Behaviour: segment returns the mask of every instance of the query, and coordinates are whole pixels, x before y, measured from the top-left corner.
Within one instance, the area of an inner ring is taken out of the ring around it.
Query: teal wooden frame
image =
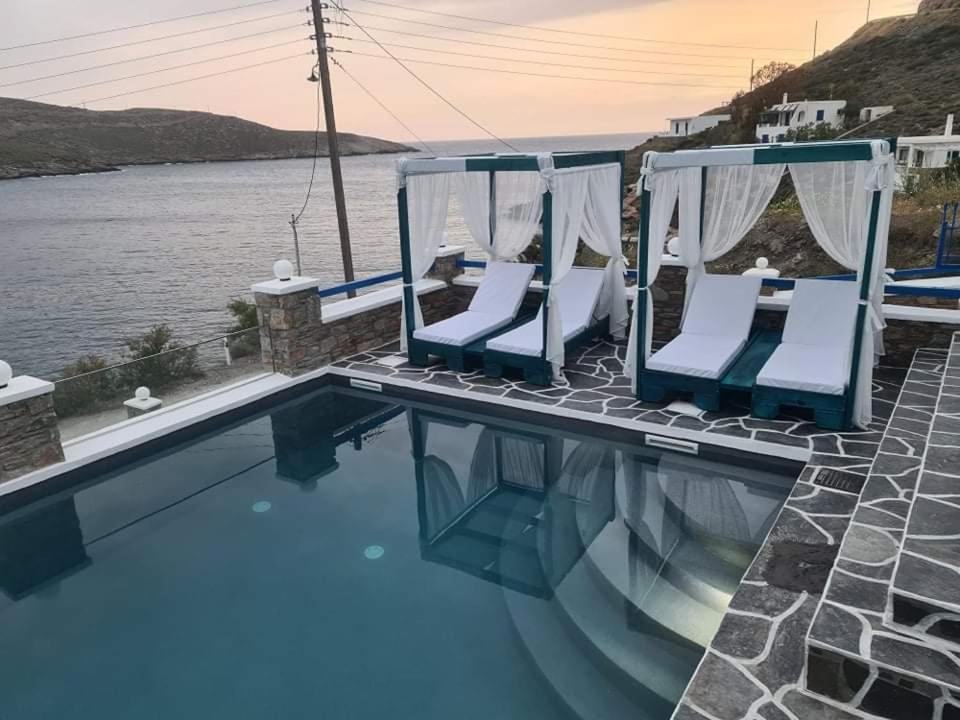
[[[462,372],[468,369],[470,358],[465,346],[448,345],[419,340],[413,336],[415,328],[413,307],[414,297],[410,251],[410,232],[406,183],[402,180],[397,195],[408,361],[414,366],[427,366],[430,355],[441,356],[452,370]],[[552,193],[548,190],[543,193],[542,277],[544,286],[542,302],[542,349],[539,356],[485,351],[483,355],[485,367],[489,356],[492,376],[498,376],[508,367],[519,369],[530,382],[549,386],[553,378],[552,366],[547,359],[546,341],[549,321],[549,287],[552,275]],[[490,177],[490,219],[491,241],[495,232],[496,173],[508,171],[519,172],[540,172],[540,163],[537,155],[518,154],[408,160],[402,167],[403,177],[450,172],[487,172]],[[556,169],[616,163],[620,165],[621,179],[618,195],[621,208],[624,193],[623,182],[625,159],[625,151],[598,151],[573,153],[552,153],[551,157]],[[599,334],[609,334],[609,320],[604,319],[565,343],[565,351]],[[469,344],[475,346],[507,331],[500,329]]]
[[[778,416],[781,404],[813,409],[817,424],[829,429],[839,430],[852,428],[856,388],[858,384],[863,335],[871,289],[870,271],[873,265],[882,191],[874,191],[872,195],[867,241],[860,275],[859,302],[849,376],[843,395],[833,395],[753,385],[751,414],[764,419]],[[723,147],[658,154],[653,170],[661,170],[699,167],[703,170],[700,219],[702,232],[707,171],[709,167],[743,164],[748,152],[753,165],[867,161],[873,159],[874,139],[804,143]],[[680,374],[646,370],[646,313],[649,289],[647,256],[649,251],[650,192],[641,188],[638,242],[638,291],[636,306],[638,334],[635,368],[636,395],[641,399],[660,400],[671,390],[693,392],[698,405],[707,410],[718,410],[722,380],[708,381]],[[896,139],[886,139],[887,149],[890,154],[896,153]],[[715,162],[703,162],[712,155]],[[645,379],[650,386],[645,394]]]

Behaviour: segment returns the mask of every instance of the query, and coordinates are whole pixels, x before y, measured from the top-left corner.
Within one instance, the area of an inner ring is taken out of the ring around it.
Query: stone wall
[[[686,274],[686,267],[663,266],[660,270],[656,280],[651,289],[654,301],[654,319],[653,338],[654,346],[668,342],[679,334],[684,303]]]
[[[52,392],[0,406],[0,483],[35,470],[64,460],[56,414],[54,410]]]

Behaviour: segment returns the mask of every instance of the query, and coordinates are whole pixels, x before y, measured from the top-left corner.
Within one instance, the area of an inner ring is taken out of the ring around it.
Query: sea
[[[279,258],[294,259],[290,216],[302,208],[313,162],[309,159],[130,166],[116,172],[0,181],[0,358],[12,364],[15,373],[55,379],[65,366],[90,353],[118,360],[127,337],[138,336],[156,324],[167,324],[181,343],[196,342],[222,334],[233,321],[225,308],[232,298],[251,297],[250,285],[272,277],[272,264]],[[353,256],[357,279],[400,269],[395,193],[396,154],[346,157],[342,162]],[[324,288],[343,282],[339,240],[328,160],[318,160],[312,194],[299,226],[303,274],[318,278]],[[651,133],[511,139],[510,143],[523,152],[630,149],[650,137]],[[433,154],[450,155],[504,151],[495,141],[430,142]],[[449,232],[451,243],[470,242],[453,204]]]

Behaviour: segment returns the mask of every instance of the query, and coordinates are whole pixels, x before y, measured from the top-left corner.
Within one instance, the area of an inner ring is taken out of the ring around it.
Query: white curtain
[[[442,244],[447,221],[450,187],[450,175],[445,173],[410,176],[406,181],[410,244],[410,254],[413,286],[430,269]],[[406,299],[404,294],[401,310],[401,350],[407,350]],[[415,287],[413,287],[413,304],[415,328],[423,327],[423,317]]]
[[[590,174],[590,169],[578,168],[556,171],[552,167],[552,158],[542,158],[541,175],[545,185],[552,193],[551,286],[559,285],[573,265],[580,236],[584,223],[586,200]],[[549,292],[547,297],[548,319],[547,326],[546,360],[552,364],[554,377],[562,377],[562,370],[565,360],[565,352],[561,313],[556,292]]]
[[[496,202],[493,240],[490,234],[491,211],[490,204],[490,174],[485,172],[470,172],[458,173],[454,176],[455,188],[462,205],[465,222],[475,242],[494,260],[512,260],[528,246],[538,228],[542,212],[542,183],[538,173],[509,171],[495,173],[495,190]]]
[[[610,333],[617,339],[624,338],[629,316],[624,279],[626,268],[621,246],[621,205],[620,196],[621,170],[619,164],[595,168],[589,174],[582,238],[587,245],[596,252],[609,257],[605,270],[605,277],[602,294],[598,304],[601,316],[609,315]]]
[[[718,259],[736,246],[756,223],[769,204],[780,183],[784,168],[784,164],[709,167],[705,189],[701,167],[683,169],[680,193],[680,260],[687,268],[685,303],[688,302],[697,281],[705,272],[705,263]],[[702,230],[701,235],[701,197],[703,205]]]
[[[636,370],[635,362],[639,347],[643,347],[644,357],[648,358],[652,354],[653,298],[649,288],[658,275],[673,213],[676,206],[680,182],[680,170],[672,170],[651,174],[643,175],[636,191],[641,194],[646,183],[646,189],[650,191],[649,216],[649,227],[647,255],[647,278],[638,278],[637,290],[624,370],[630,379],[635,392]],[[638,314],[641,292],[646,296],[646,331],[644,339],[638,338]]]
[[[874,362],[883,353],[882,332],[885,326],[882,307],[886,279],[885,272],[890,213],[894,183],[894,164],[892,156],[873,162],[851,162],[813,163],[790,165],[790,172],[806,221],[818,243],[834,261],[848,269],[856,271],[860,282],[869,225],[872,192],[881,191],[881,202],[870,281],[871,294],[868,303],[868,319],[864,327],[857,387],[855,393],[854,424],[865,429],[872,419],[872,379]]]

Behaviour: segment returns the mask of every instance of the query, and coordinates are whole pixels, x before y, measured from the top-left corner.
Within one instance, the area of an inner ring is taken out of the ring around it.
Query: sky
[[[419,137],[428,140],[479,138],[483,132],[422,85],[371,40],[371,36],[452,104],[502,138],[665,131],[667,118],[698,114],[717,106],[748,86],[751,66],[777,60],[799,64],[812,58],[816,25],[818,55],[841,42],[866,21],[868,0],[811,0],[790,4],[762,4],[741,0],[341,0],[342,12],[329,9],[332,55],[343,67],[331,67],[338,130],[401,140],[414,137],[361,88],[361,84]],[[307,81],[313,62],[306,0],[171,0],[150,4],[116,0],[86,0],[80,4],[51,0],[4,0],[0,6],[0,95],[101,110],[150,107],[202,110],[237,116],[285,129],[313,129],[316,117],[316,85]],[[914,12],[919,0],[871,0],[873,18]],[[101,31],[145,23],[149,26],[105,33]],[[206,11],[213,14],[155,23]],[[247,68],[215,77],[197,78],[237,68]]]

